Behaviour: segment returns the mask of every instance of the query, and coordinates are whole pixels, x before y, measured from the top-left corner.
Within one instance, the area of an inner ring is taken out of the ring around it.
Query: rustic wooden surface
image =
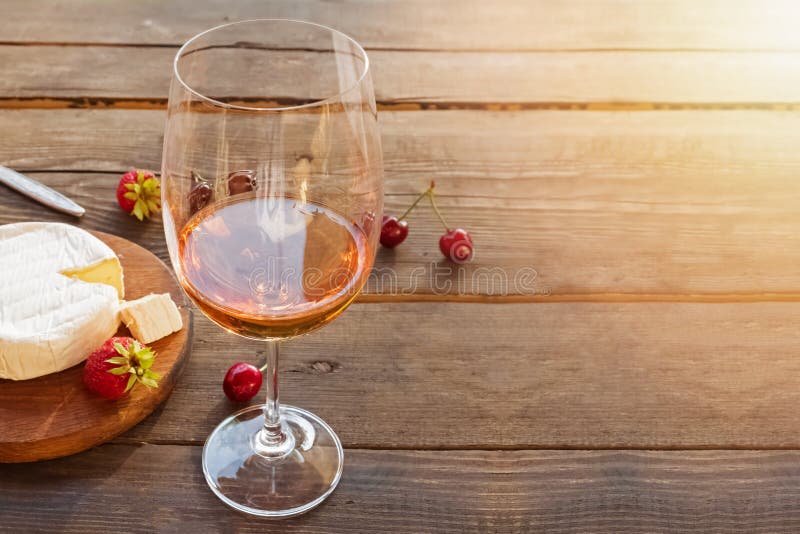
[[[88,532],[164,533],[207,532],[282,533],[423,532],[460,534],[466,532],[725,532],[740,531],[752,533],[796,532],[800,527],[796,513],[800,500],[800,454],[796,451],[692,451],[688,452],[640,451],[429,451],[349,450],[341,484],[322,508],[299,519],[279,523],[253,520],[220,508],[220,503],[206,487],[200,468],[200,448],[170,445],[133,445],[111,444],[64,460],[5,467],[0,503],[5,525],[25,527],[32,532],[58,532],[81,534]]]
[[[230,362],[257,358],[258,344],[231,337],[198,316],[192,356],[168,403],[114,442],[72,457],[23,466],[0,466],[0,532],[107,532],[381,532],[797,532],[800,527],[800,361],[797,348],[800,328],[800,189],[799,8],[789,1],[504,0],[382,1],[176,0],[161,2],[6,0],[0,24],[0,164],[10,165],[70,195],[90,209],[79,225],[129,238],[167,259],[160,221],[140,225],[115,208],[113,189],[119,174],[133,165],[159,168],[170,59],[180,43],[198,31],[227,21],[261,17],[301,18],[336,26],[363,42],[371,56],[384,143],[388,210],[397,211],[434,178],[445,214],[471,230],[477,244],[476,262],[437,281],[439,227],[429,211],[418,212],[410,239],[393,252],[381,251],[376,267],[396,269],[397,279],[372,282],[359,302],[323,331],[287,344],[282,367],[285,399],[320,414],[337,430],[347,448],[344,480],[329,501],[305,517],[274,523],[241,517],[217,501],[202,481],[199,460],[201,443],[219,420],[234,409],[221,394],[220,381]],[[0,223],[28,220],[70,221],[4,189],[0,202]],[[503,287],[491,273],[521,280]],[[408,289],[417,267],[426,274]]]
[[[95,235],[107,244],[120,258],[126,280],[125,295],[126,300],[135,300],[152,293],[169,293],[179,306],[184,328],[178,332],[149,344],[157,354],[152,369],[161,376],[158,388],[150,389],[139,386],[123,399],[112,403],[88,391],[83,383],[83,365],[78,365],[62,372],[24,381],[0,380],[0,462],[27,462],[61,457],[83,451],[116,437],[141,421],[169,396],[178,380],[189,356],[193,326],[192,312],[187,299],[174,277],[171,269],[143,247],[115,235],[94,231]],[[131,335],[126,327],[121,325],[116,335]]]

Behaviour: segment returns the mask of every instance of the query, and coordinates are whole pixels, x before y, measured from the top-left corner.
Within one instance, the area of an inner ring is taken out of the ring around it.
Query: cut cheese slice
[[[116,332],[119,325],[119,299],[124,292],[122,267],[113,251],[99,239],[76,227],[58,223],[20,223],[0,226],[0,378],[24,380],[63,370],[79,363]]]
[[[181,316],[175,304],[169,294],[152,294],[133,301],[122,303],[120,309],[121,319],[136,339],[143,343],[148,343],[162,338],[181,329],[183,325]]]
[[[106,259],[88,267],[76,269],[68,269],[61,271],[63,275],[90,283],[98,283],[108,285],[114,287],[117,291],[118,297],[120,300],[124,298],[124,287],[122,269],[118,258],[116,257]]]

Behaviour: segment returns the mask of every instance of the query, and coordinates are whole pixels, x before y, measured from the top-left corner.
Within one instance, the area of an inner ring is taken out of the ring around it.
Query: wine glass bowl
[[[203,453],[203,470],[210,487],[225,503],[250,514],[272,517],[294,516],[319,504],[337,485],[342,470],[342,448],[337,436],[321,419],[302,409],[278,405],[277,381],[278,341],[320,329],[345,310],[363,287],[373,264],[380,229],[383,189],[382,159],[376,109],[367,56],[354,40],[330,28],[306,22],[264,19],[228,24],[199,34],[184,45],[175,58],[164,141],[162,189],[165,234],[173,267],[185,292],[208,318],[234,334],[267,341],[267,404],[246,408],[223,421],[208,438]]]
[[[240,335],[261,339],[289,337],[307,333],[325,324],[342,312],[358,293],[365,281],[372,263],[371,247],[367,236],[360,226],[326,206],[292,197],[267,197],[251,192],[229,198],[200,210],[178,236],[184,288],[208,317],[225,328]]]

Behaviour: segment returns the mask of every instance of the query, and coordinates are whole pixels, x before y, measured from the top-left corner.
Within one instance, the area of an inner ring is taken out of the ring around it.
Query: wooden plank
[[[399,249],[379,252],[378,266],[395,269],[381,289],[376,281],[368,288],[371,293],[412,293],[397,298],[482,298],[489,295],[539,300],[577,300],[795,298],[800,290],[800,218],[797,213],[800,191],[795,185],[800,165],[800,116],[795,113],[743,111],[592,113],[553,111],[500,112],[442,111],[438,112],[390,112],[381,114],[387,183],[387,211],[399,213],[432,178],[437,181],[442,208],[452,224],[469,228],[477,243],[476,261],[460,270],[442,273],[436,244],[442,229],[428,207],[414,213],[411,237]],[[7,110],[0,113],[0,155],[3,164],[20,169],[90,169],[121,172],[131,165],[159,167],[164,112],[119,110]],[[137,240],[166,258],[159,222],[138,226],[116,208],[113,194],[117,174],[47,173],[33,175],[93,208],[82,224]],[[13,193],[4,199],[0,222],[35,219],[66,220]],[[487,270],[496,268],[509,280],[535,270],[538,275],[532,287],[490,285]],[[451,287],[438,289],[436,276]]]
[[[200,447],[107,445],[68,459],[26,465],[0,466],[0,509],[4,510],[1,529],[10,532],[45,532],[57,523],[61,533],[124,532],[232,532],[343,533],[388,531],[453,533],[492,532],[714,532],[745,531],[755,533],[797,532],[800,524],[796,511],[800,503],[800,452],[729,451],[655,452],[519,451],[452,451],[442,452],[347,450],[343,481],[326,503],[304,516],[272,523],[234,513],[214,497],[204,482],[200,466]]]
[[[660,303],[597,304],[593,303],[530,304],[501,304],[408,303],[404,304],[355,304],[332,324],[314,334],[284,343],[282,366],[283,401],[306,408],[326,419],[349,448],[799,448],[800,436],[791,430],[800,426],[800,362],[797,351],[800,303],[706,304]],[[192,355],[183,376],[164,409],[119,438],[128,441],[201,444],[218,422],[237,408],[224,398],[220,385],[227,368],[236,361],[258,362],[259,344],[232,336],[198,315]]]
[[[783,0],[716,0],[699,3],[689,0],[660,0],[642,3],[629,0],[576,0],[532,3],[527,0],[508,0],[500,6],[478,0],[450,0],[434,2],[415,0],[400,3],[383,1],[357,0],[336,3],[316,0],[299,3],[276,0],[245,0],[234,3],[223,0],[208,0],[198,10],[193,0],[120,2],[89,0],[53,3],[46,0],[6,0],[0,30],[4,42],[65,42],[179,44],[198,32],[225,22],[253,18],[282,18],[305,19],[333,26],[351,35],[368,47],[415,49],[493,49],[516,50],[619,48],[676,49],[800,49],[800,34],[796,31],[797,5]]]
[[[645,111],[636,113],[543,111],[492,112],[455,110],[435,112],[381,112],[380,117],[385,166],[389,188],[399,193],[414,193],[432,177],[442,182],[442,194],[452,194],[445,184],[488,202],[491,198],[537,200],[536,206],[559,200],[564,208],[574,209],[577,202],[593,202],[592,209],[606,209],[619,202],[634,210],[637,203],[659,204],[647,207],[647,212],[688,210],[699,204],[707,211],[729,211],[728,206],[740,208],[754,202],[777,202],[796,191],[790,186],[800,164],[800,155],[794,149],[800,141],[800,115],[788,112],[738,111]],[[164,111],[102,110],[4,110],[0,112],[0,157],[3,163],[23,171],[76,170],[122,172],[133,164],[154,168],[160,167]]]
[[[383,107],[411,107],[415,104],[442,107],[497,106],[584,107],[621,109],[634,106],[721,105],[757,106],[767,103],[784,105],[798,100],[793,88],[800,85],[800,53],[741,53],[701,52],[689,54],[672,52],[509,53],[468,53],[372,51],[370,56],[377,98]],[[175,48],[132,48],[61,46],[0,46],[0,106],[64,107],[68,106],[165,107]],[[285,94],[297,97],[313,97],[296,93],[304,87],[288,75],[275,74],[275,65],[269,65],[270,75],[286,83]],[[307,52],[292,52],[294,61],[310,61],[320,56]]]

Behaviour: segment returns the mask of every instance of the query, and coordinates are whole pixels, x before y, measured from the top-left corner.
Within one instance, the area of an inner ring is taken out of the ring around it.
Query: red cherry
[[[262,373],[258,368],[251,364],[243,362],[238,362],[231,366],[227,372],[223,382],[223,389],[227,397],[234,402],[244,402],[249,400],[258,393],[262,384]]]
[[[209,184],[202,182],[197,182],[193,184],[188,196],[190,210],[190,214],[194,214],[203,208],[210,202],[213,195],[213,190]]]
[[[402,243],[406,238],[408,234],[408,225],[406,221],[400,220],[394,216],[388,216],[384,215],[382,221],[381,227],[380,242],[384,247],[393,248]]]
[[[227,180],[228,180],[229,195],[236,195],[241,193],[250,192],[256,188],[256,172],[252,170],[240,170],[229,173]]]
[[[446,233],[442,235],[439,241],[439,247],[444,256],[455,263],[464,263],[468,262],[472,259],[474,252],[474,247],[472,239],[468,232],[463,229],[458,228],[453,230],[448,229]]]

